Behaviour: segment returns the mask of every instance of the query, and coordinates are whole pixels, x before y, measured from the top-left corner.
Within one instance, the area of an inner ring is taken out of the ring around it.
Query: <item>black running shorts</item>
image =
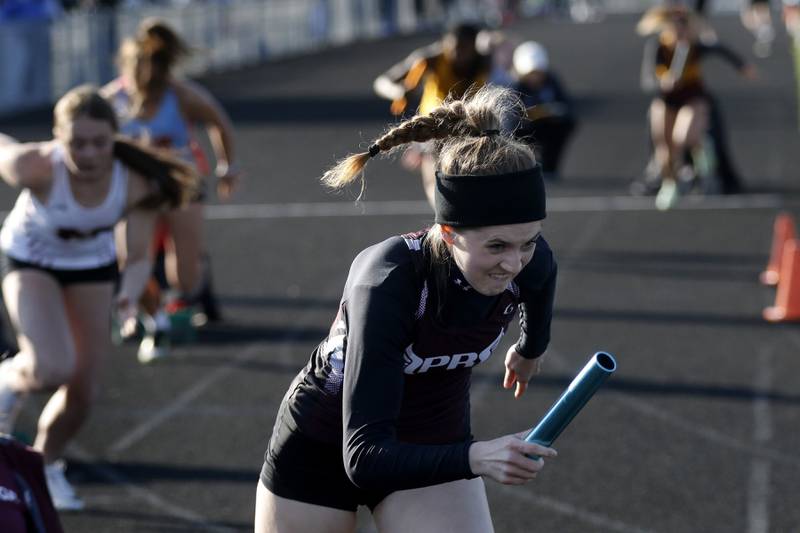
[[[116,262],[96,268],[84,269],[63,269],[51,268],[15,259],[7,255],[3,254],[0,258],[0,268],[3,278],[11,272],[26,269],[31,269],[43,272],[53,277],[62,287],[74,284],[111,282],[114,283],[118,280],[119,274],[118,267]]]
[[[262,483],[274,494],[284,498],[342,510],[355,512],[359,505],[367,505],[372,511],[390,492],[366,491],[355,486],[346,474],[343,462],[342,447],[314,439],[303,434],[298,430],[291,430],[279,421],[275,427],[265,458],[260,477]]]

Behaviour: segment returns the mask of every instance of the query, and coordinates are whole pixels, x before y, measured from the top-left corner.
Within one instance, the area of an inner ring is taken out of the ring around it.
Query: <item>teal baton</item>
[[[528,434],[523,440],[549,447],[605,381],[617,368],[616,360],[612,355],[606,352],[596,352],[548,411],[542,419]],[[538,455],[531,458],[538,459]]]

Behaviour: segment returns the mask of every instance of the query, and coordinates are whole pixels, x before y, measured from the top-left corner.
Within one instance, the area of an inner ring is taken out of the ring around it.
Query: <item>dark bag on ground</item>
[[[0,434],[0,526],[3,533],[64,533],[58,515],[52,503],[45,479],[43,458],[40,453],[6,435]]]

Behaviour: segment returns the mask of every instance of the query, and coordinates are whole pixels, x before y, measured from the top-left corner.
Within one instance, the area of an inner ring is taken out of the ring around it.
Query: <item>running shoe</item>
[[[112,343],[117,346],[141,340],[144,334],[144,327],[141,320],[137,316],[136,328],[132,331],[123,333],[121,329],[121,324],[117,315],[113,312],[112,317],[112,329],[111,331]]]
[[[170,330],[159,329],[151,333],[146,333],[140,344],[137,355],[139,362],[143,364],[148,364],[168,356],[170,351]]]
[[[770,24],[761,25],[756,32],[756,38],[753,47],[753,51],[756,56],[760,58],[766,58],[770,56],[772,52],[772,45],[775,38],[775,32]]]
[[[186,298],[177,297],[170,300],[164,307],[170,330],[170,340],[175,344],[181,344],[192,343],[196,341],[197,336],[195,315],[198,314],[193,301]]]
[[[649,180],[645,178],[632,181],[629,187],[629,191],[631,195],[639,197],[646,196],[655,196],[660,187],[660,178],[657,180]]]
[[[48,489],[55,508],[61,511],[77,511],[84,509],[84,502],[77,495],[74,489],[65,477],[65,472],[66,466],[63,460],[59,460],[50,464],[46,464],[44,468],[45,472],[45,477]]]
[[[679,197],[679,192],[676,184],[674,180],[664,180],[658,193],[655,200],[655,206],[658,210],[665,211],[670,209],[676,205]]]

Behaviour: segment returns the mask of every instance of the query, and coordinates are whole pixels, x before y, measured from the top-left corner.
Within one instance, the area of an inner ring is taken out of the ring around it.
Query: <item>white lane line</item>
[[[767,459],[760,457],[755,457],[752,462],[748,485],[747,526],[747,533],[769,533],[769,503],[771,464]],[[753,412],[754,418],[753,439],[757,446],[763,446],[769,443],[773,434],[773,426],[769,399],[766,395],[773,383],[772,349],[769,347],[762,349],[756,362],[755,376],[755,387],[759,394],[753,399]]]
[[[768,460],[758,458],[752,462],[748,485],[747,524],[747,533],[769,533],[769,493],[771,473],[771,466]]]
[[[646,533],[652,531],[627,524],[618,520],[612,519],[597,513],[587,511],[568,503],[545,495],[533,493],[518,487],[497,484],[498,489],[506,496],[521,500],[528,504],[535,505],[567,516],[573,519],[578,520],[596,527],[604,531],[611,531],[623,533]]]
[[[239,220],[329,217],[384,216],[418,216],[433,217],[433,212],[428,203],[420,200],[407,201],[368,201],[356,203],[350,201],[328,202],[312,202],[206,205],[204,215],[207,220]],[[554,197],[548,198],[547,212],[562,212],[655,211],[653,198],[647,197],[617,196],[579,197]],[[766,209],[784,207],[788,204],[782,196],[773,194],[753,194],[749,195],[688,196],[680,200],[672,211],[701,210],[737,210]],[[0,211],[0,219],[7,217],[8,211]]]
[[[99,465],[99,459],[75,443],[70,443],[68,453],[86,464],[88,468],[106,480],[118,486],[122,487],[130,498],[143,502],[170,517],[180,519],[191,523],[196,530],[226,533],[236,531],[235,529],[210,524],[208,519],[190,510],[169,502],[151,490],[138,486],[112,466]]]
[[[800,468],[800,457],[788,454],[762,446],[760,447],[751,442],[742,440],[711,428],[690,422],[680,416],[669,413],[662,408],[648,403],[629,394],[615,391],[618,401],[630,408],[649,417],[657,418],[667,424],[703,439],[723,447],[740,452],[748,456],[759,457],[790,466]]]
[[[288,330],[281,340],[277,348],[269,346],[262,342],[257,342],[250,345],[228,363],[214,370],[188,388],[170,403],[157,410],[151,417],[121,436],[108,447],[107,452],[109,457],[116,458],[124,451],[143,439],[168,420],[187,407],[207,389],[229,375],[233,371],[265,352],[279,352],[279,357],[283,360],[288,359],[291,351],[292,341],[301,329],[312,322],[315,310],[306,310],[293,322],[294,326]]]
[[[266,350],[262,344],[253,344],[234,358],[228,363],[214,370],[182,393],[172,402],[158,410],[150,417],[121,436],[108,447],[107,454],[112,458],[116,458],[123,452],[150,434],[153,430],[174,416],[188,406],[209,387],[225,377],[242,364],[247,362]]]
[[[291,354],[293,340],[299,331],[312,322],[316,309],[307,309],[298,315],[293,327],[286,332],[278,346],[261,342],[252,343],[230,362],[212,372],[186,390],[172,402],[156,412],[153,416],[120,437],[107,449],[105,456],[112,459],[146,437],[161,425],[184,409],[204,391],[237,368],[264,352],[276,353],[277,358],[282,361],[289,361]],[[153,491],[136,485],[111,466],[97,466],[98,459],[73,442],[69,449],[76,457],[87,463],[104,478],[117,485],[122,486],[129,495],[172,517],[190,521],[202,530],[228,532],[232,529],[209,524],[209,519],[166,500]]]
[[[358,203],[342,201],[335,202],[281,203],[207,205],[205,211],[205,217],[209,220],[270,219],[321,217],[389,216],[421,216],[432,217],[433,212],[426,201],[367,201]],[[648,197],[615,196],[599,197],[556,197],[548,199],[548,212],[654,211],[653,199]],[[738,210],[776,208],[784,205],[785,201],[781,196],[768,194],[739,195],[698,197],[690,196],[682,200],[673,210]]]

